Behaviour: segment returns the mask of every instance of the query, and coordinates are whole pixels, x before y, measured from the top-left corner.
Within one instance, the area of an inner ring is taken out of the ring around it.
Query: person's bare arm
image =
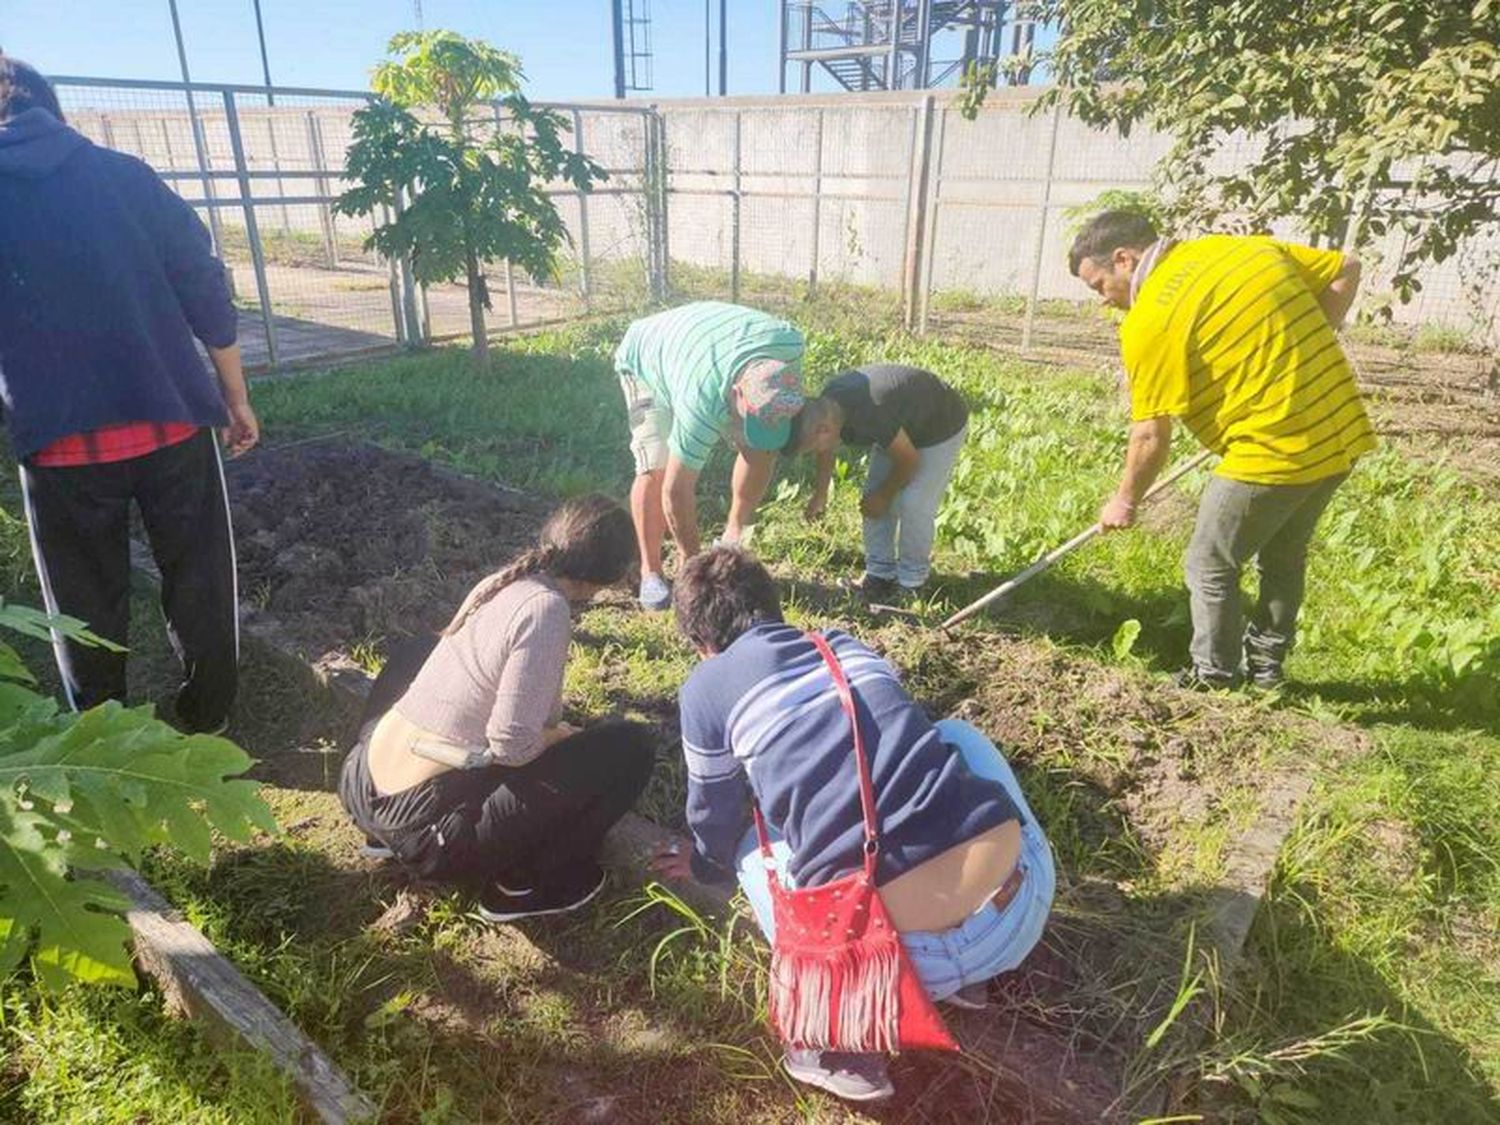
[[[1348,312],[1354,301],[1361,281],[1362,264],[1358,258],[1352,255],[1345,255],[1340,272],[1317,297],[1318,302],[1331,326],[1336,330],[1340,329]]]
[[[218,378],[222,396],[229,414],[229,424],[222,430],[221,437],[230,457],[237,456],[253,448],[259,439],[259,423],[250,404],[239,344],[235,343],[222,348],[207,346],[209,356]]]
[[[663,508],[668,528],[684,559],[697,554],[701,548],[696,509],[696,487],[699,471],[687,467],[674,455],[669,456],[663,484]]]
[[[883,516],[895,498],[916,473],[921,463],[921,454],[904,429],[900,429],[884,451],[892,459],[892,468],[880,485],[864,495],[861,505],[862,514],[873,519]]]
[[[723,535],[724,542],[734,544],[742,541],[774,474],[776,454],[766,451],[742,449],[737,454],[733,470],[730,509]]]
[[[1130,432],[1124,473],[1116,493],[1101,509],[1098,522],[1107,531],[1129,528],[1135,522],[1137,506],[1164,467],[1170,453],[1172,422],[1171,417],[1163,416],[1133,423]]]
[[[816,454],[814,477],[811,495],[804,510],[805,519],[818,520],[825,514],[835,463],[835,452],[831,450]]]

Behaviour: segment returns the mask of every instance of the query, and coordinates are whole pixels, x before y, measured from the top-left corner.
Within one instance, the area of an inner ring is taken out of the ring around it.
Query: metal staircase
[[[830,76],[843,89],[852,91],[927,88],[956,78],[972,61],[991,62],[1000,56],[1007,20],[1013,29],[1012,50],[1030,41],[1032,23],[1021,0],[843,0],[840,5],[817,0],[782,0],[782,90],[786,88],[786,64],[800,65],[802,90],[809,91],[814,68]],[[934,44],[959,48],[956,57],[935,59]]]

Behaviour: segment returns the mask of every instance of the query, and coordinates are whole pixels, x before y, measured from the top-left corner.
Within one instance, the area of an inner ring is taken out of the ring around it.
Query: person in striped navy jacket
[[[851,728],[823,659],[805,632],[784,622],[774,581],[761,563],[739,548],[718,547],[687,561],[675,587],[674,604],[679,629],[703,658],[680,690],[681,728],[688,775],[687,818],[692,837],[659,851],[655,869],[667,878],[740,883],[769,939],[774,926],[765,868],[751,821],[750,802],[755,801],[772,832],[779,874],[788,885],[816,887],[861,867],[862,818]],[[850,683],[874,782],[881,843],[876,885],[932,998],[971,1007],[984,1005],[988,980],[1019,965],[1038,941],[1051,905],[1055,876],[1049,845],[1003,755],[978,729],[954,719],[933,723],[905,691],[892,665],[844,631],[823,630]],[[789,1050],[783,1063],[791,1076],[853,1100],[876,1100],[892,1093],[883,1055]]]

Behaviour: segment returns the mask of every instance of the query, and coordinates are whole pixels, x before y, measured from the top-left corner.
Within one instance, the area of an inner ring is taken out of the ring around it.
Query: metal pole
[[[507,258],[505,262],[505,278],[507,291],[509,327],[514,328],[519,324],[517,297],[515,287],[514,264]]]
[[[577,194],[579,213],[580,283],[581,294],[586,304],[591,300],[591,289],[590,238],[588,216],[587,193],[580,190]],[[582,115],[579,109],[573,107],[571,114],[573,124],[574,144],[575,152],[582,156],[584,151]]]
[[[719,11],[719,97],[727,96],[727,24],[728,0],[720,0]]]
[[[986,595],[952,615],[941,624],[940,629],[946,630],[966,619],[992,603],[1009,594],[1030,579],[1041,573],[1101,533],[1103,529],[1100,524],[1096,523],[1045,555]],[[1141,504],[1148,502],[1188,472],[1204,463],[1212,455],[1210,450],[1203,450],[1179,465],[1153,485],[1141,499]]]
[[[615,97],[622,100],[625,96],[625,71],[623,33],[623,0],[611,0],[613,31],[613,52]]]
[[[905,326],[910,330],[916,323],[919,289],[922,277],[923,238],[930,178],[933,123],[935,98],[929,93],[923,99],[919,114],[915,151],[908,187],[908,224],[905,269],[903,278]]]
[[[732,255],[731,270],[731,301],[738,304],[740,292],[741,199],[741,172],[742,114],[737,110],[734,115],[733,148],[732,228],[731,251]]]
[[[893,91],[900,88],[899,59],[901,21],[903,0],[892,0],[892,11],[890,25],[890,40],[885,89]]]
[[[254,9],[259,47],[263,69],[264,81],[267,91],[267,101],[269,106],[275,106],[271,75],[269,68],[267,48],[260,0],[252,0]]]
[[[1062,110],[1060,104],[1054,111],[1035,245],[1031,283],[1023,326],[1021,346],[1023,351],[1030,349],[1039,294],[1040,276],[1042,267],[1050,199]]]
[[[812,36],[812,0],[803,0],[802,50],[806,52],[811,50]],[[812,62],[809,58],[802,61],[801,85],[801,93],[810,93]]]
[[[922,247],[923,279],[917,303],[917,335],[925,335],[927,330],[930,296],[932,291],[942,178],[942,165],[945,152],[946,123],[948,119],[947,107],[938,114],[936,140],[932,150],[937,154],[930,164],[935,173],[925,193],[927,206],[923,231],[921,235]]]
[[[789,9],[788,0],[779,0],[779,44],[778,67],[778,93],[786,94],[786,59],[788,43],[788,25]]]
[[[226,255],[220,222],[216,207],[212,205],[216,197],[212,183],[208,175],[208,163],[201,125],[197,112],[193,93],[190,88],[185,91],[196,156],[208,215],[208,222],[215,252],[222,260]],[[191,85],[191,80],[185,46],[176,0],[168,0],[182,79],[185,85]],[[230,286],[233,292],[233,273],[229,272]]]
[[[656,139],[658,175],[655,194],[657,207],[657,243],[659,299],[666,300],[670,292],[670,254],[669,221],[670,161],[666,133],[666,121],[657,108],[652,106],[649,119]]]
[[[322,135],[314,111],[307,111],[306,117],[308,145],[313,167],[319,174],[315,179],[315,189],[319,195],[331,201],[331,190],[326,174],[326,162],[323,150]],[[336,243],[334,221],[330,202],[325,202],[319,206],[320,224],[324,240],[325,260],[330,269],[336,269],[339,263]]]
[[[264,258],[255,211],[234,94],[226,89],[223,94],[226,118],[239,186],[241,201],[266,337],[269,365],[273,370],[279,367],[279,351]]]
[[[915,69],[913,79],[913,88],[927,89],[930,85],[931,30],[932,0],[918,0],[918,38]]]
[[[704,0],[704,96],[708,97],[712,95],[711,80],[711,51],[712,47],[711,20],[712,0]]]
[[[808,282],[808,298],[813,297],[817,284],[820,254],[821,198],[823,164],[823,141],[825,117],[825,110],[819,107],[815,121],[815,161],[810,264]]]

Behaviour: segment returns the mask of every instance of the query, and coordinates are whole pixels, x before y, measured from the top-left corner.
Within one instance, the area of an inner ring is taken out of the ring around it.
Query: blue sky
[[[0,48],[53,74],[175,79],[179,72],[166,0],[0,0]],[[560,99],[611,96],[613,88],[609,0],[422,0],[424,24],[482,38],[521,55],[533,98]],[[272,75],[275,84],[363,89],[391,34],[414,26],[412,0],[262,0]],[[251,0],[178,0],[192,75],[198,81],[260,83],[261,73]],[[694,96],[703,94],[703,0],[650,0],[655,51],[655,93],[660,96]],[[777,0],[730,0],[729,92],[760,93],[776,90]]]

